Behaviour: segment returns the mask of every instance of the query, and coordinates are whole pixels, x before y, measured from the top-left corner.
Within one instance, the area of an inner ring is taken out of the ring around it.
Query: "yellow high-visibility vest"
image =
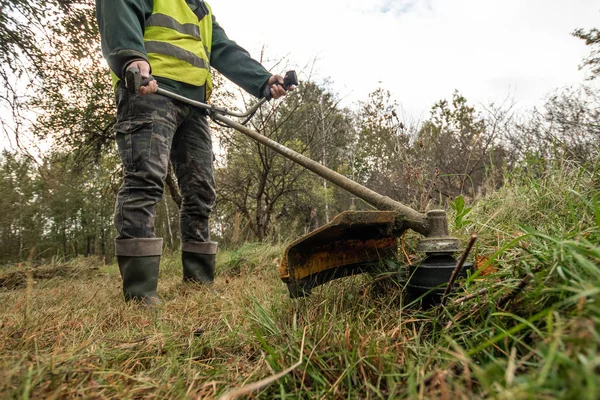
[[[209,5],[202,2],[206,7],[206,14],[199,20],[185,0],[154,0],[153,12],[145,22],[144,43],[153,75],[196,86],[205,86],[207,100],[212,92],[212,82],[210,68],[210,56],[212,40],[212,11]],[[113,81],[116,85],[118,79],[113,72]]]

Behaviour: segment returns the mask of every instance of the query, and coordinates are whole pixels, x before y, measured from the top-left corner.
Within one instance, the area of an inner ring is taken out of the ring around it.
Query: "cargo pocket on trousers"
[[[146,119],[128,120],[118,122],[115,126],[116,136],[116,140],[118,147],[120,157],[125,168],[129,171],[136,171],[143,162],[147,160],[150,156],[153,132],[153,123],[151,118]]]

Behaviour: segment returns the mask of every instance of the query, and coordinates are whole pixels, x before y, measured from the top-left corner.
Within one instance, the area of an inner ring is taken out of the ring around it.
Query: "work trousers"
[[[114,222],[117,232],[116,243],[116,256],[149,256],[162,254],[162,239],[155,236],[155,205],[162,199],[169,161],[171,160],[182,197],[180,212],[180,230],[182,250],[197,253],[216,254],[216,243],[210,241],[209,218],[216,199],[214,183],[212,142],[207,118],[203,110],[157,94],[143,96],[130,93],[121,82],[116,91],[117,115],[116,140],[124,172],[124,178],[116,199]]]

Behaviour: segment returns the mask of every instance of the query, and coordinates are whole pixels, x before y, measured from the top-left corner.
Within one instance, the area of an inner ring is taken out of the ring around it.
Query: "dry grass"
[[[415,320],[404,321],[399,294],[381,297],[369,295],[369,278],[357,277],[334,283],[317,291],[310,299],[290,300],[278,276],[277,259],[279,248],[266,246],[247,246],[239,252],[224,252],[219,261],[220,272],[212,289],[190,286],[180,282],[179,263],[175,256],[164,259],[158,288],[165,304],[153,312],[122,301],[120,279],[115,265],[91,270],[83,266],[80,274],[62,273],[66,266],[55,266],[57,277],[47,273],[29,281],[29,287],[0,288],[0,300],[5,306],[0,313],[0,392],[8,396],[46,398],[78,397],[113,398],[133,397],[156,398],[173,397],[212,398],[234,387],[238,387],[281,371],[298,361],[302,329],[307,327],[304,365],[295,371],[286,386],[300,397],[312,398],[311,393],[332,398],[347,392],[350,376],[358,373],[361,379],[371,380],[379,374],[403,375],[389,367],[406,368],[406,357],[401,350],[407,347],[419,349],[414,342],[420,332]],[[362,388],[359,393],[368,393],[368,388]],[[8,277],[18,272],[7,272]]]
[[[181,284],[177,269],[178,263],[174,258],[167,258],[163,264],[159,289],[165,305],[154,312],[123,303],[117,266],[101,267],[91,274],[81,267],[82,274],[64,273],[66,266],[55,266],[56,275],[49,279],[51,268],[44,268],[44,274],[35,273],[29,290],[16,290],[14,285],[0,289],[0,300],[4,306],[0,316],[1,390],[5,393],[28,393],[37,397],[88,395],[103,397],[128,395],[157,397],[206,392],[203,384],[198,388],[197,382],[210,382],[218,369],[219,380],[228,379],[232,385],[244,378],[244,370],[255,374],[261,370],[255,359],[260,358],[249,331],[248,308],[253,308],[253,301],[274,301],[267,293],[285,295],[280,284],[277,291],[267,287],[277,279],[275,268],[260,273],[249,271],[234,277],[220,277],[214,286],[214,291]],[[7,281],[16,281],[13,276],[20,276],[21,270],[5,274]],[[210,386],[210,393],[215,394],[216,388],[222,389],[226,380]]]

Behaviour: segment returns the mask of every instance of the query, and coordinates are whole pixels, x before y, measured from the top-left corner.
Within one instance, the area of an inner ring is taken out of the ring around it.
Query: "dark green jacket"
[[[153,0],[96,0],[96,12],[101,38],[102,52],[112,70],[119,78],[123,79],[124,67],[134,59],[147,59],[143,38],[145,22],[152,13],[153,7]],[[225,32],[216,21],[213,15],[213,39],[210,60],[210,65],[244,90],[258,98],[262,97],[262,91],[271,74],[258,62],[250,57],[248,52],[227,37]],[[199,101],[204,101],[205,95],[204,89],[165,78],[157,77],[159,86]],[[196,0],[186,0],[191,3]]]

